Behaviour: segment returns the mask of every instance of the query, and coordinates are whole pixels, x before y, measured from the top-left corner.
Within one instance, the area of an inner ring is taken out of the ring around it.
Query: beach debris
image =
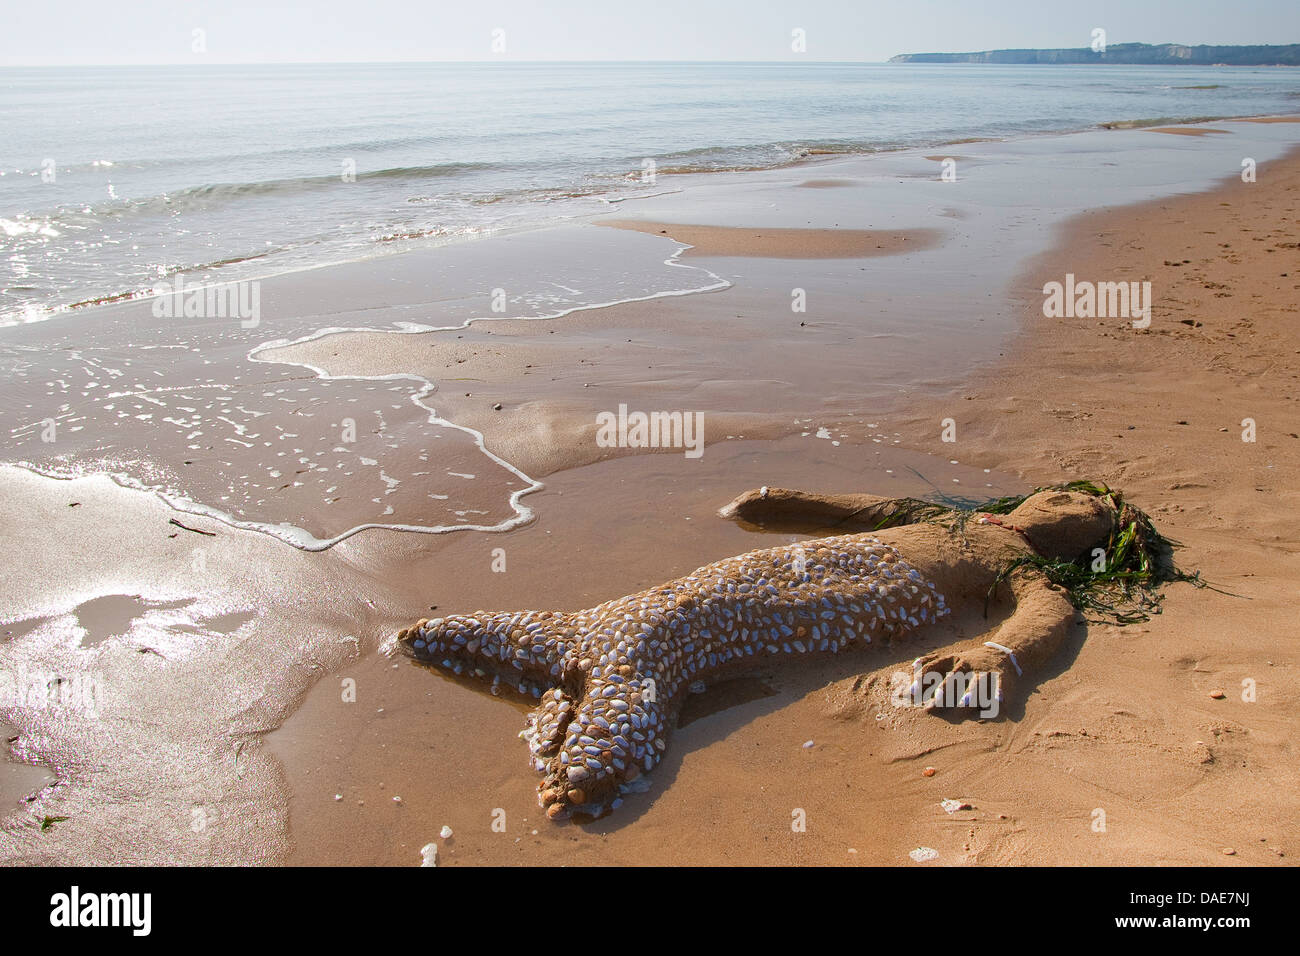
[[[802,745],[803,749],[809,749],[814,748],[815,744],[814,740],[810,740],[805,741]]]
[[[420,851],[422,860],[420,867],[437,867],[438,846],[434,843],[430,843],[422,847]]]
[[[940,805],[944,811],[950,814],[960,811],[975,809],[971,804],[967,802],[949,798],[941,801]]]
[[[453,831],[450,826],[444,825],[440,831],[440,838],[447,841],[453,837]]]
[[[494,411],[500,411],[503,407],[501,403],[496,403],[492,406]]]
[[[922,772],[923,777],[933,777],[937,772],[936,768],[931,766],[927,766]]]
[[[1215,689],[1210,691],[1209,696],[1213,699],[1225,699],[1226,695],[1224,691],[1220,689]]]
[[[914,849],[908,854],[913,861],[919,863],[927,862],[939,858],[939,853],[936,849],[922,846]]]
[[[401,804],[404,802],[400,796],[395,795],[392,799],[393,803]]]
[[[63,822],[69,819],[67,816],[57,816],[45,815],[40,824],[40,831],[45,832],[51,829],[57,823]]]
[[[1222,850],[1223,855],[1232,856],[1236,855],[1236,850],[1231,847],[1223,847]]]
[[[184,530],[205,536],[215,537],[217,532],[206,531],[185,525],[175,518],[171,518],[168,523]]]

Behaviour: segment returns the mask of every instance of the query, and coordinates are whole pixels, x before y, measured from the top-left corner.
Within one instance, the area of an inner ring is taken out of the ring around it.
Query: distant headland
[[[933,63],[1049,64],[1195,65],[1208,66],[1300,66],[1300,44],[1237,46],[1125,43],[1109,45],[1099,52],[1090,48],[1044,49],[1011,49],[964,53],[925,53],[896,55],[888,62]]]

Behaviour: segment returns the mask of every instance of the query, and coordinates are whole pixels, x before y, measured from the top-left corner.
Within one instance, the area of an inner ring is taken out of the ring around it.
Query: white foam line
[[[258,358],[258,353],[273,348],[286,348],[334,334],[368,332],[400,335],[463,330],[476,321],[537,321],[561,318],[577,312],[601,309],[624,304],[724,290],[733,284],[708,270],[676,261],[691,245],[673,240],[679,247],[663,264],[705,273],[716,281],[697,288],[664,291],[647,295],[573,307],[553,313],[533,316],[475,316],[457,325],[441,327],[407,325],[398,328],[330,327],[293,340],[276,340],[260,344],[249,351],[247,358],[251,361],[302,367],[310,370],[323,380],[391,381],[408,379],[422,385],[410,400],[429,413],[428,424],[456,429],[471,435],[482,453],[526,483],[527,487],[513,491],[508,499],[514,515],[494,525],[468,524],[426,526],[372,522],[353,527],[334,537],[321,539],[294,525],[242,520],[217,508],[149,486],[125,473],[104,473],[118,484],[132,489],[151,492],[175,510],[211,518],[232,527],[267,534],[301,550],[312,552],[323,551],[364,530],[377,529],[432,534],[462,531],[505,532],[533,520],[534,512],[519,501],[522,497],[544,487],[543,483],[530,477],[512,464],[485,448],[483,432],[439,417],[435,409],[421,400],[436,391],[437,386],[424,377],[411,373],[367,376],[355,375],[331,375],[323,369],[304,362],[292,362]],[[20,462],[16,465],[47,477],[65,480],[81,476],[63,475],[40,469],[29,462]]]
[[[164,499],[179,509],[207,515],[231,525],[266,532],[304,550],[322,551],[361,531],[374,528],[419,533],[445,533],[461,531],[505,532],[533,520],[534,512],[520,501],[522,497],[544,487],[543,483],[532,478],[511,463],[487,449],[483,432],[440,417],[423,399],[436,391],[436,384],[414,373],[367,376],[355,375],[331,375],[323,369],[307,363],[258,358],[258,353],[275,348],[286,348],[336,334],[366,332],[400,335],[464,330],[477,321],[538,321],[558,319],[577,312],[595,310],[630,303],[723,290],[733,284],[707,269],[677,261],[692,245],[672,240],[679,248],[663,261],[665,265],[706,273],[714,282],[697,288],[664,291],[642,296],[582,305],[536,316],[477,316],[468,318],[458,325],[387,328],[357,327],[329,327],[293,340],[277,340],[260,344],[247,353],[250,361],[297,366],[311,370],[322,380],[350,380],[373,381],[411,380],[421,383],[421,388],[410,400],[429,413],[428,424],[456,429],[473,436],[475,444],[486,456],[527,483],[527,487],[513,491],[508,501],[515,515],[494,525],[446,525],[428,526],[382,523],[369,523],[352,528],[331,539],[318,539],[303,529],[287,525],[271,525],[259,522],[242,522],[214,508],[187,501]]]

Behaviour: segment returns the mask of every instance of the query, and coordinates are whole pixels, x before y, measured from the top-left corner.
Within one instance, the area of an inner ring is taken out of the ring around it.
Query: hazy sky
[[[1300,42],[1299,0],[1102,0],[1087,3],[1055,0],[692,0],[384,0],[59,0],[6,3],[0,33],[0,65],[119,63],[215,63],[413,60],[616,60],[639,59],[726,60],[883,60],[900,52],[961,51],[995,48],[1089,46],[1093,27],[1105,28],[1109,44],[1134,41],[1227,44]],[[792,51],[792,30],[805,31],[806,53]],[[493,30],[504,30],[504,53],[493,50]],[[207,52],[195,52],[197,35],[203,42]]]

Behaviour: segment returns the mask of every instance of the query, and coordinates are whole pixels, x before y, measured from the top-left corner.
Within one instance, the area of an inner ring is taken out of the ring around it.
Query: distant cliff
[[[1088,48],[998,50],[968,53],[937,53],[903,54],[892,57],[889,62],[934,63],[1178,65],[1283,66],[1300,66],[1300,44],[1241,46],[1190,46],[1175,44],[1124,43],[1108,45],[1103,54]]]

